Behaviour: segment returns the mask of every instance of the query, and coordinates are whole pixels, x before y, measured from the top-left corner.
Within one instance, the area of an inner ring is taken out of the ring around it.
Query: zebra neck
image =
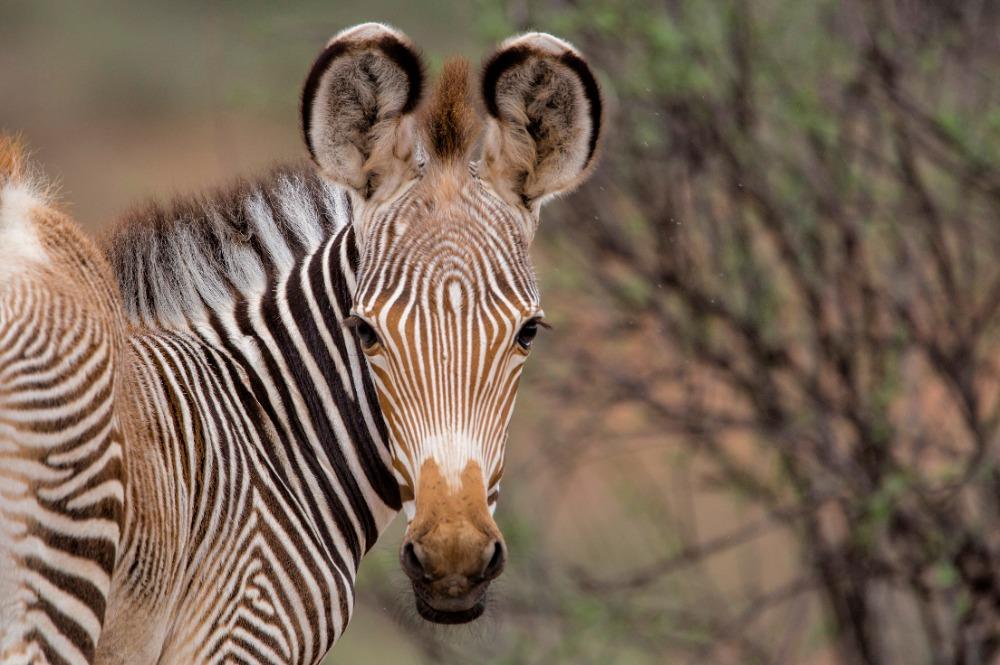
[[[302,505],[312,507],[312,522],[319,524],[332,519],[358,562],[400,510],[401,504],[398,482],[392,473],[388,432],[381,414],[370,370],[351,330],[342,325],[350,310],[358,255],[352,227],[348,226],[270,281],[263,292],[239,301],[227,323],[222,312],[216,312],[211,321],[216,337],[231,357],[240,358],[245,380],[265,418],[273,424],[278,443],[272,450],[272,467],[288,487],[308,488],[312,496],[304,497]],[[288,446],[294,446],[296,454],[287,454]]]
[[[270,456],[271,481],[292,489],[317,528],[338,528],[358,560],[400,509],[399,488],[392,471],[386,430],[367,364],[351,332],[340,324],[349,311],[358,258],[352,226],[353,208],[348,193],[322,180],[310,166],[282,167],[261,180],[242,182],[206,196],[181,199],[165,206],[153,204],[133,212],[111,232],[105,251],[117,277],[127,318],[142,328],[169,333],[194,334],[231,364],[249,411],[268,425],[274,444],[260,449]],[[322,526],[331,519],[338,524]]]

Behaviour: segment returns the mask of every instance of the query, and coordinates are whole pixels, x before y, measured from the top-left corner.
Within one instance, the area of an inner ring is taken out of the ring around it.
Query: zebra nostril
[[[483,571],[482,576],[484,580],[490,580],[494,579],[500,575],[505,568],[506,554],[505,547],[501,541],[498,540],[493,542],[493,549],[492,554],[486,566]]]
[[[412,580],[420,580],[424,579],[426,575],[426,571],[420,559],[412,542],[408,542],[403,546],[400,558],[402,568],[407,575]]]

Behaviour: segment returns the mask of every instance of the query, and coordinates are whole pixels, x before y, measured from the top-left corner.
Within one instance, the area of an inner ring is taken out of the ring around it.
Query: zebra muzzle
[[[491,581],[502,573],[506,560],[506,546],[487,506],[485,488],[478,464],[471,462],[462,474],[457,487],[446,480],[433,460],[429,460],[422,466],[416,499],[416,510],[400,552],[401,566],[412,582],[418,612],[423,618],[438,623],[463,623],[479,617],[485,609],[486,592]]]

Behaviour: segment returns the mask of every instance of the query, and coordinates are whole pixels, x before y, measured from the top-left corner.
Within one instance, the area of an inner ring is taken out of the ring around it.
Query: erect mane
[[[429,152],[443,162],[460,164],[465,168],[471,150],[479,133],[480,123],[472,101],[470,85],[470,67],[467,59],[455,58],[445,62],[428,104],[423,113],[423,125]]]
[[[178,198],[166,204],[152,202],[133,208],[109,231],[102,245],[119,283],[127,315],[132,321],[152,327],[175,327],[194,319],[208,307],[224,306],[249,293],[259,293],[265,286],[269,275],[288,270],[298,258],[315,249],[324,240],[348,223],[351,217],[351,202],[344,191],[322,179],[310,164],[277,167],[262,178],[246,180],[200,195]]]

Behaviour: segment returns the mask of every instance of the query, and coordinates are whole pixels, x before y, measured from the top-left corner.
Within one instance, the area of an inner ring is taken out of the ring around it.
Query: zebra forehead
[[[433,168],[417,186],[406,191],[395,204],[383,212],[374,225],[393,237],[415,242],[444,237],[472,246],[488,244],[524,246],[521,221],[516,211],[488,190],[474,174],[453,169],[443,172]]]
[[[518,218],[497,198],[490,195],[473,177],[469,186],[463,191],[455,190],[447,197],[433,191],[433,187],[416,187],[372,221],[370,228],[370,246],[361,268],[362,278],[357,298],[372,305],[389,296],[389,292],[402,288],[407,291],[438,288],[455,282],[467,287],[470,295],[496,293],[531,304],[538,300],[534,274]]]
[[[530,310],[537,307],[538,295],[533,270],[526,253],[487,247],[470,248],[465,242],[466,238],[455,239],[442,235],[429,242],[418,242],[397,247],[378,256],[368,268],[357,295],[358,304],[364,303],[373,310],[394,302],[404,304],[415,298],[425,299],[432,303],[451,303],[454,310],[493,302],[497,300],[507,301],[518,310]]]

